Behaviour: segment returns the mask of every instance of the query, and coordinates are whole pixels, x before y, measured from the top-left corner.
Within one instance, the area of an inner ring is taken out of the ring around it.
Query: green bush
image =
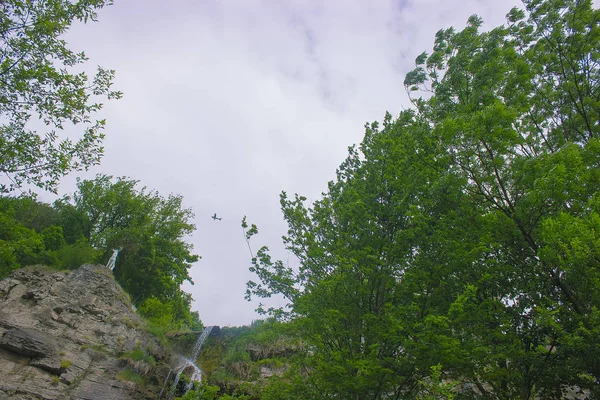
[[[61,248],[58,252],[58,257],[61,268],[72,270],[77,268],[82,265],[88,263],[96,263],[99,257],[100,252],[92,247],[86,239],[82,237],[73,244],[67,245]]]
[[[202,383],[194,383],[194,388],[182,396],[175,399],[180,400],[212,400],[224,397],[218,397],[218,393],[220,389],[218,386],[213,386]]]
[[[142,362],[146,363],[152,366],[156,366],[156,360],[152,354],[147,351],[142,349],[138,342],[134,349],[121,355],[120,359],[125,360],[135,361]]]
[[[117,379],[122,381],[126,381],[133,382],[139,386],[144,387],[146,384],[146,378],[131,368],[125,368],[117,374]]]

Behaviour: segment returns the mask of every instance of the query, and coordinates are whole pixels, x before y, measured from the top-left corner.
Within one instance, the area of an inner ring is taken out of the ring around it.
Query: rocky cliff
[[[164,365],[169,356],[150,334],[144,330],[144,323],[133,310],[127,294],[118,286],[109,270],[101,266],[86,265],[72,272],[58,272],[39,267],[28,267],[16,271],[8,278],[0,282],[0,399],[45,399],[100,400],[158,398],[169,369]]]

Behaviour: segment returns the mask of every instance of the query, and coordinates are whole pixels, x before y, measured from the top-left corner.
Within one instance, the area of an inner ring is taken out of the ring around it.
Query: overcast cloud
[[[287,231],[279,209],[279,193],[283,190],[316,200],[345,157],[348,146],[361,140],[365,121],[381,120],[386,110],[396,114],[408,105],[402,82],[419,52],[431,49],[435,31],[451,26],[461,29],[470,15],[479,14],[489,28],[504,23],[506,13],[519,2],[515,0],[473,0],[271,1],[117,0],[115,5],[100,11],[98,23],[75,27],[67,38],[73,48],[87,52],[91,66],[100,65],[117,70],[115,87],[124,92],[123,100],[107,103],[103,115],[107,120],[105,154],[101,166],[82,176],[91,177],[98,172],[134,178],[165,195],[173,192],[184,196],[185,205],[195,210],[197,231],[191,239],[201,259],[190,271],[196,285],[185,287],[195,298],[194,307],[206,325],[243,325],[259,317],[253,311],[256,305],[244,301],[245,283],[249,278],[250,255],[239,224],[244,215],[261,230],[253,245],[256,250],[262,243],[270,246],[275,256],[288,260],[279,237]],[[60,192],[71,192],[76,187],[74,174],[64,179]],[[215,212],[224,219],[215,222],[209,217]]]

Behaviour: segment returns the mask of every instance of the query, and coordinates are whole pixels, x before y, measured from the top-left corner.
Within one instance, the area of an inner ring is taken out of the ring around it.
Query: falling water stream
[[[167,377],[167,382],[172,373],[175,377],[168,394],[168,399],[173,399],[182,374],[185,369],[189,367],[193,367],[193,372],[190,378],[190,383],[185,387],[185,392],[189,391],[192,387],[194,381],[200,382],[202,378],[202,372],[195,362],[201,350],[204,343],[213,330],[214,326],[207,326],[203,331],[195,343],[190,358],[183,357],[180,365],[169,373],[169,377]],[[162,390],[161,395],[162,397]]]

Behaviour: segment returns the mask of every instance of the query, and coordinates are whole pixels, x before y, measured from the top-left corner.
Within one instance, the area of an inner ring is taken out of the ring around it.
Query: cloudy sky
[[[107,103],[102,115],[107,119],[105,156],[100,167],[83,176],[90,177],[98,172],[134,178],[165,195],[173,192],[184,196],[186,206],[193,208],[197,230],[191,240],[202,259],[190,269],[195,285],[185,287],[195,298],[194,306],[206,325],[243,325],[259,317],[253,311],[257,305],[244,301],[245,283],[249,278],[250,255],[239,224],[244,215],[259,227],[260,234],[253,241],[254,250],[266,243],[278,258],[289,259],[278,238],[287,231],[279,209],[278,194],[283,190],[317,199],[345,157],[348,146],[361,140],[365,122],[381,119],[387,109],[394,114],[409,106],[402,82],[418,54],[431,48],[436,30],[452,26],[462,28],[470,14],[481,15],[489,28],[504,23],[506,14],[519,0],[331,0],[327,1],[219,0],[117,0],[115,5],[100,11],[98,23],[75,26],[66,38],[74,49],[84,50],[90,58],[90,66],[100,65],[116,70],[115,87],[124,92],[123,100]],[[75,186],[73,174],[63,180],[61,192],[72,192]],[[215,212],[224,219],[215,222],[209,217]]]

